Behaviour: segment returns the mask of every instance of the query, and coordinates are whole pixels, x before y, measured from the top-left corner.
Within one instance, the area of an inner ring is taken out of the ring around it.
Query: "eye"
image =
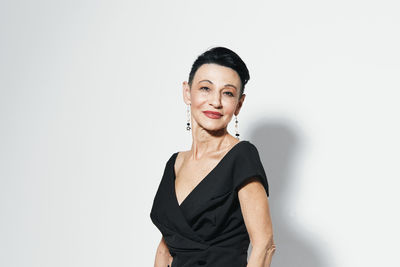
[[[228,95],[233,97],[234,96],[232,92],[224,92],[228,94]]]
[[[206,90],[210,89],[207,87],[201,87],[200,90],[206,89]]]

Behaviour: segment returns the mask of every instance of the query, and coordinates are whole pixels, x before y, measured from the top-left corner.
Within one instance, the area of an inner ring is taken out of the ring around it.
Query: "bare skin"
[[[233,116],[238,115],[246,95],[244,94],[239,98],[241,83],[240,77],[234,69],[214,64],[203,64],[196,72],[191,87],[187,82],[183,82],[183,96],[185,104],[190,104],[191,110],[192,143],[191,150],[179,152],[174,166],[176,175],[175,186],[176,196],[179,205],[201,181],[218,163],[229,150],[240,141],[227,132],[227,127]],[[247,267],[269,267],[276,247],[273,241],[273,233],[267,196],[264,188],[259,180],[255,179],[243,185],[238,192],[238,195],[245,224],[249,234],[252,246],[252,250]],[[172,260],[165,243],[162,238],[157,253],[155,266],[166,267]],[[216,119],[205,116],[204,111],[220,112],[222,116]]]
[[[170,267],[173,259],[173,258],[170,254],[167,246],[163,237],[162,237],[160,242],[158,246],[155,258],[155,262],[154,267],[166,267],[169,265]]]
[[[240,205],[244,220],[250,239],[252,245],[252,249],[247,267],[268,267],[271,265],[272,257],[276,249],[276,246],[273,239],[273,232],[268,199],[266,195],[265,189],[257,178],[251,179],[239,189],[238,194]]]
[[[227,139],[231,143],[221,148],[217,148],[209,152],[204,152],[204,154],[201,158],[193,159],[193,155],[191,151],[187,151],[179,152],[175,164],[176,181],[175,179],[176,197],[180,206],[183,201],[190,193],[208,174],[219,162],[228,151],[238,142],[236,138],[231,136]]]

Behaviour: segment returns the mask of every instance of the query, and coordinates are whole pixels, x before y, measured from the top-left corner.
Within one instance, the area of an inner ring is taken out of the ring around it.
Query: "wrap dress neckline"
[[[150,214],[151,220],[161,232],[173,258],[171,267],[194,267],[198,266],[209,267],[245,267],[247,263],[247,251],[250,241],[238,198],[238,191],[240,187],[247,179],[255,177],[263,184],[268,198],[269,190],[267,178],[256,146],[247,140],[241,140],[230,148],[218,162],[179,204],[176,194],[175,179],[176,181],[175,162],[179,152],[173,153],[165,164],[164,171],[154,198]]]
[[[175,152],[172,159],[172,176],[173,182],[172,180],[173,190],[173,195],[176,201],[176,203],[181,209],[186,202],[190,201],[190,199],[191,195],[196,194],[196,191],[200,190],[202,185],[202,184],[206,183],[208,179],[210,179],[218,168],[223,164],[224,160],[226,160],[234,150],[234,149],[242,143],[246,141],[247,140],[241,140],[232,146],[224,155],[215,166],[208,173],[205,177],[200,180],[200,181],[190,192],[182,201],[180,204],[177,198],[175,180],[176,182],[176,177],[175,164],[177,156],[178,156],[179,152]]]

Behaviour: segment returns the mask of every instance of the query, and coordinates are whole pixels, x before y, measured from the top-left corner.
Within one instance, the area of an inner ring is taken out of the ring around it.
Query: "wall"
[[[149,219],[150,208],[166,161],[173,152],[190,149],[191,137],[186,131],[186,107],[182,99],[181,84],[187,77],[193,60],[206,49],[218,45],[226,46],[237,52],[249,67],[251,78],[246,88],[247,97],[238,119],[241,137],[257,145],[270,183],[270,202],[277,248],[273,261],[275,267],[303,266],[309,267],[400,266],[397,251],[399,216],[395,205],[400,199],[397,193],[399,176],[398,159],[400,129],[398,100],[400,63],[399,4],[395,1],[274,1],[23,1],[1,1],[0,13],[0,266],[49,266],[152,266],[156,247],[162,235]],[[233,120],[228,130],[234,133]]]

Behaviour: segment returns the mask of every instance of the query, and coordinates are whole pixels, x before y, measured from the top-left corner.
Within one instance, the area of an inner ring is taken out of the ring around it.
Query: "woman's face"
[[[230,68],[216,64],[203,64],[197,70],[193,79],[191,89],[186,81],[183,85],[184,93],[184,99],[186,104],[191,104],[192,124],[193,131],[198,127],[211,131],[217,131],[226,128],[233,116],[238,114],[245,97],[244,93],[239,101],[241,81],[239,76],[236,71]]]

